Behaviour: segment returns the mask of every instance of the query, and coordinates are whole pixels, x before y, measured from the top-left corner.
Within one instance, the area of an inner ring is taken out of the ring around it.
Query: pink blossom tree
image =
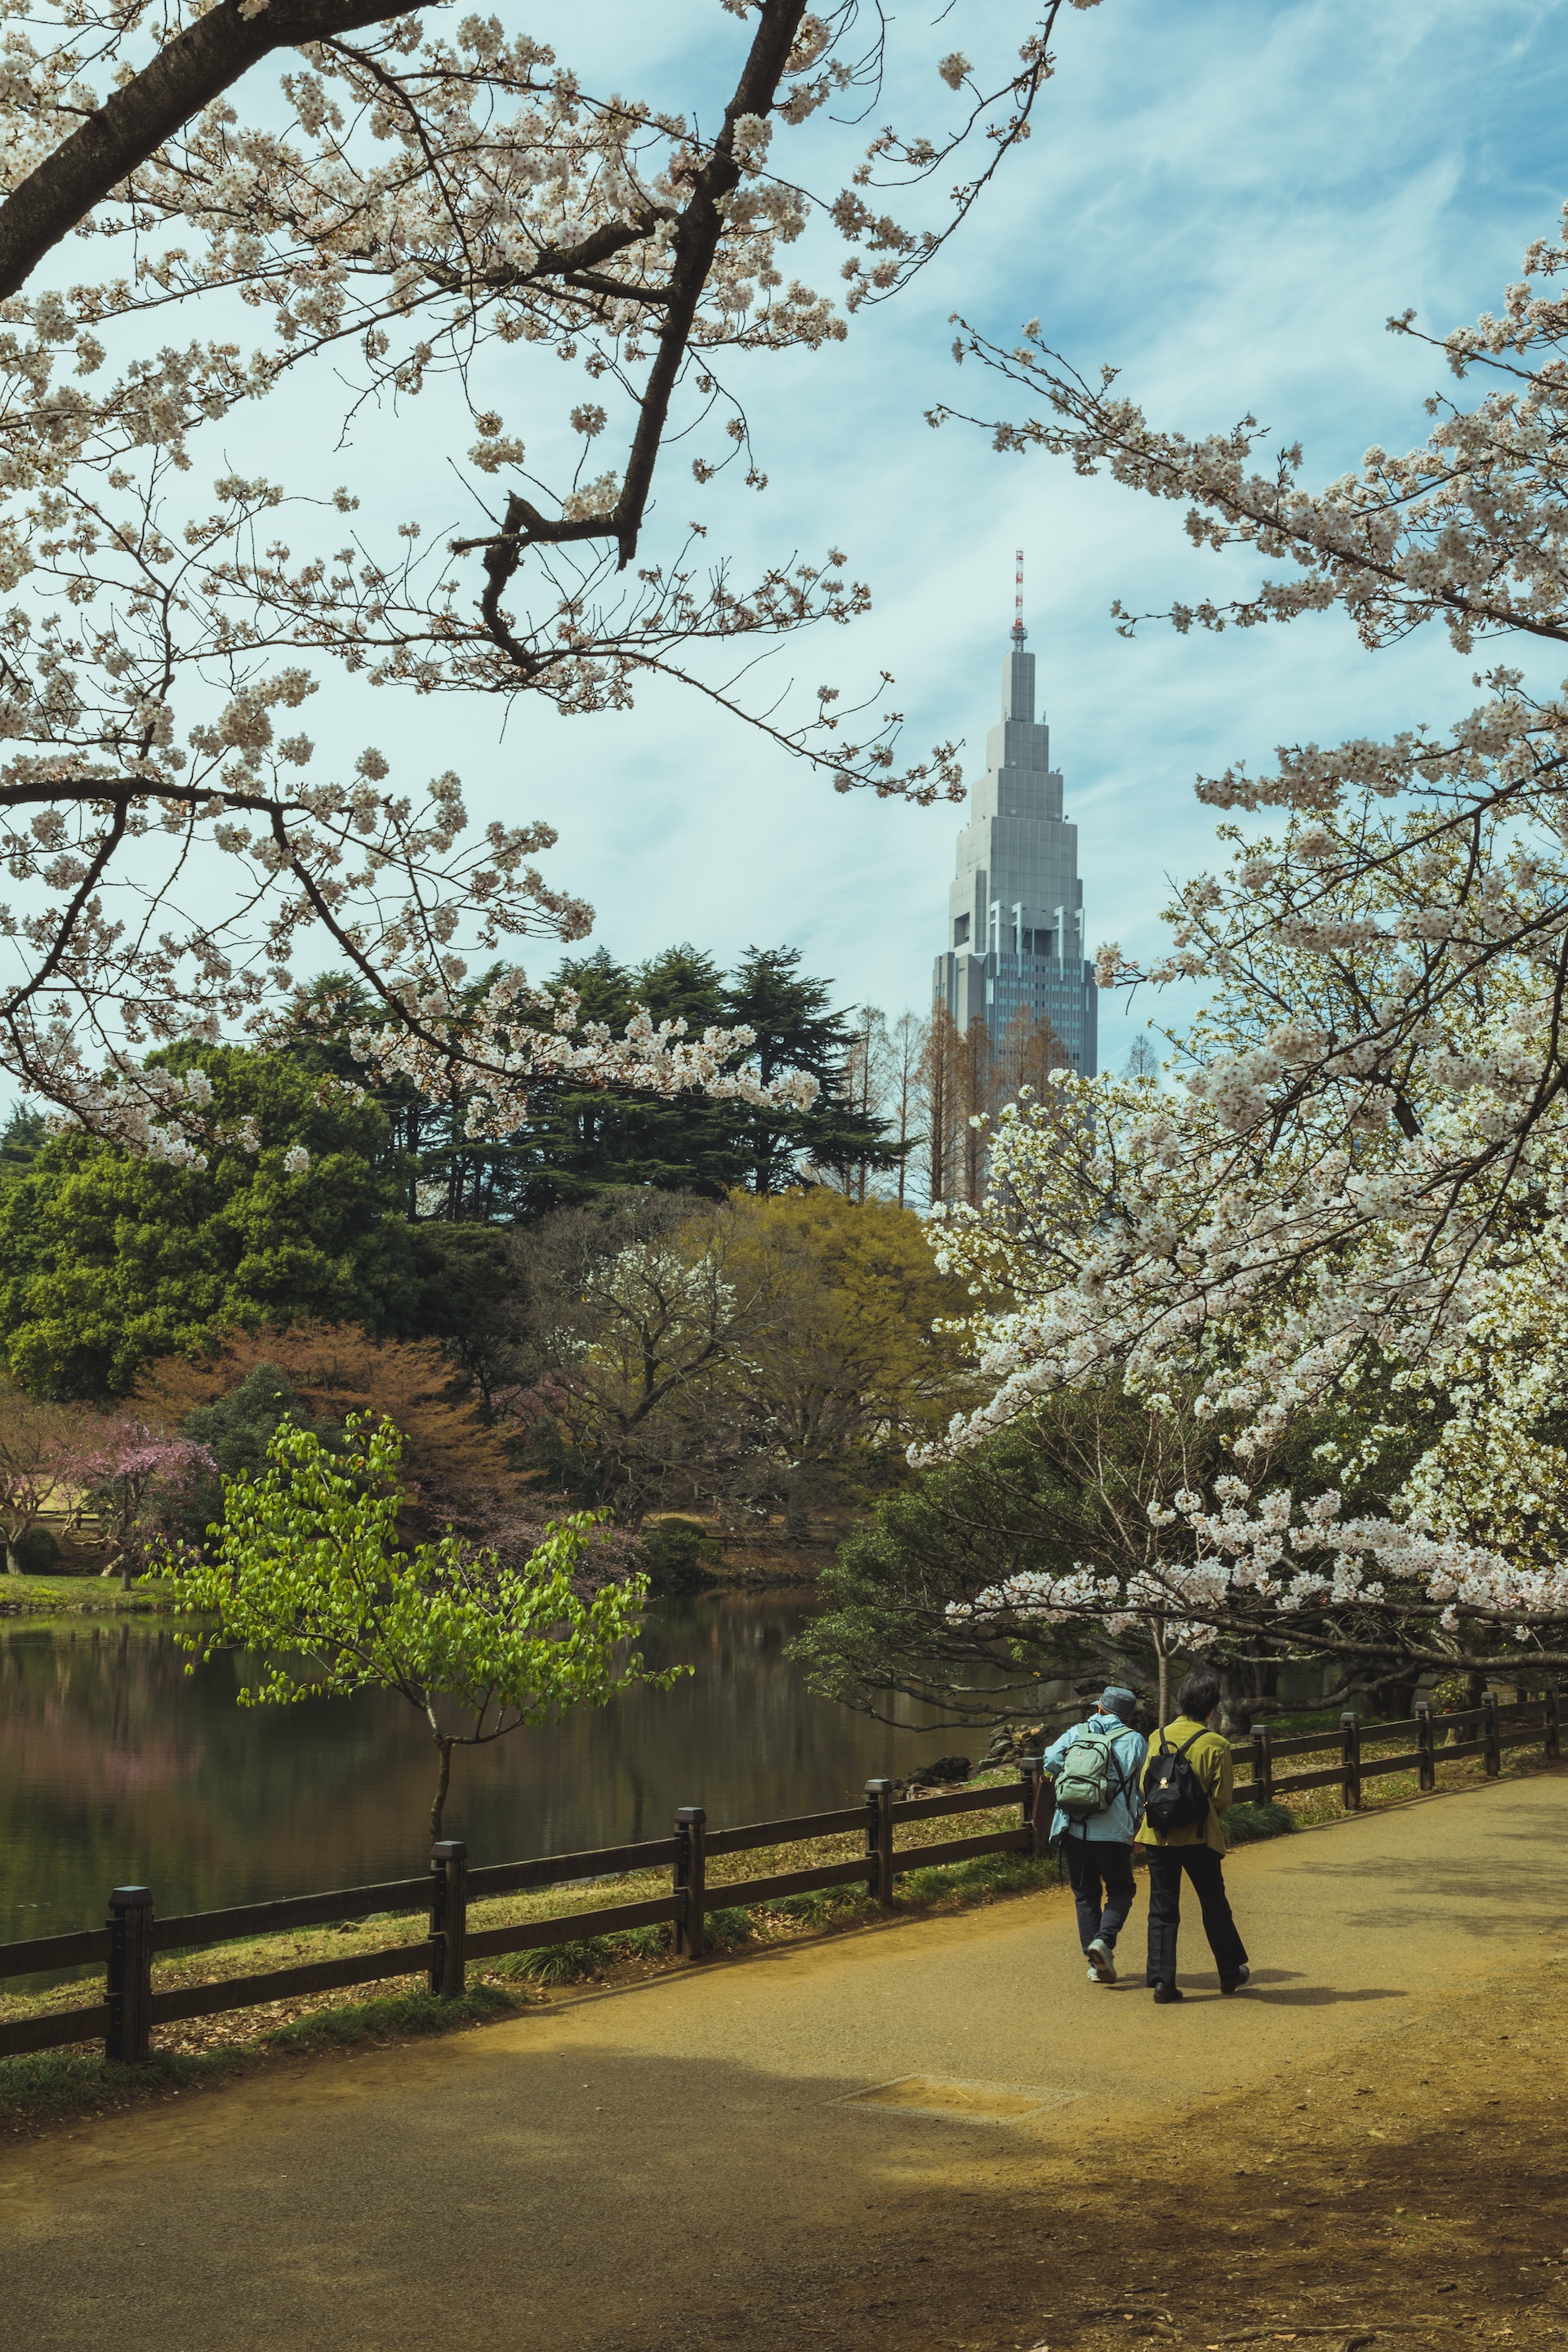
[[[117,1416],[101,1419],[88,1430],[72,1461],[72,1474],[85,1494],[86,1506],[103,1526],[110,1555],[103,1574],[118,1573],[127,1592],[149,1563],[153,1546],[165,1546],[172,1518],[199,1480],[216,1476],[216,1465],[208,1449],[190,1439],[169,1436],[135,1419]]]

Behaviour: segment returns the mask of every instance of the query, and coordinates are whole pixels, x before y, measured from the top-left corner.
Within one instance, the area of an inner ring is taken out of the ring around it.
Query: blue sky
[[[1065,15],[1036,137],[913,294],[858,321],[846,345],[747,366],[743,387],[767,493],[692,489],[668,475],[652,536],[698,512],[745,570],[837,543],[874,592],[870,617],[781,656],[779,677],[864,688],[890,669],[911,747],[959,734],[977,772],[1011,612],[1014,547],[1026,549],[1028,623],[1069,814],[1079,823],[1089,938],[1153,950],[1167,878],[1207,863],[1212,820],[1193,798],[1194,777],[1292,740],[1381,732],[1464,707],[1473,667],[1435,636],[1370,656],[1333,615],[1280,631],[1181,640],[1156,626],[1126,642],[1108,619],[1113,597],[1141,608],[1222,587],[1226,569],[1185,542],[1179,512],[1038,457],[1000,457],[963,426],[931,434],[922,412],[942,398],[994,408],[992,383],[950,361],[952,310],[1009,340],[1026,316],[1083,368],[1109,362],[1158,421],[1194,431],[1226,426],[1248,409],[1306,447],[1308,479],[1333,477],[1375,441],[1404,447],[1424,437],[1423,396],[1447,376],[1433,355],[1384,330],[1408,305],[1438,333],[1495,304],[1530,238],[1553,233],[1567,189],[1568,8],[1542,0],[1111,0]],[[595,940],[630,959],[685,937],[728,961],[752,941],[796,945],[849,1003],[924,1006],[962,812],[840,798],[742,729],[672,688],[646,694],[634,714],[569,720],[520,706],[505,728],[494,704],[373,700],[370,722],[326,679],[312,726],[373,735],[403,761],[459,767],[477,816],[546,815],[561,831],[549,874],[595,904]],[[529,17],[597,86],[683,102],[717,89],[742,30],[716,8],[693,11],[689,51],[663,50],[673,12],[617,6]],[[368,457],[384,501],[450,520],[459,509],[436,437],[389,420],[364,427],[358,455],[324,450],[304,408],[268,427],[331,481],[357,478]],[[909,50],[876,120],[933,115],[931,58],[956,42],[979,59],[1016,46],[1029,12],[1001,5],[908,20]],[[582,390],[560,373],[497,394],[533,451]],[[1135,1023],[1103,1003],[1102,1060],[1124,1058]]]

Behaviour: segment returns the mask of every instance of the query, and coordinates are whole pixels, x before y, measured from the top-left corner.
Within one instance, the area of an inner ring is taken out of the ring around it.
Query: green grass
[[[250,2052],[236,2051],[194,2054],[160,2053],[145,2065],[121,2065],[74,2051],[39,2053],[0,2061],[0,2114],[10,2127],[110,2114],[180,2090],[203,2087],[234,2075],[252,2061]]]
[[[780,1918],[811,1929],[818,1929],[872,1915],[873,1907],[862,1889],[852,1887],[831,1887],[781,1898],[767,1906],[766,1910]]]
[[[494,2021],[517,2013],[521,2004],[517,1997],[494,1985],[478,1984],[456,1999],[440,1998],[425,1991],[383,1997],[348,2006],[324,2008],[262,2034],[258,2047],[281,2053],[321,2051],[365,2042],[433,2035]]]
[[[705,1920],[705,1940],[709,1950],[715,1952],[727,1951],[757,1940],[758,1927],[751,1912],[741,1906],[708,1911]]]
[[[170,1613],[157,1589],[138,1584],[127,1594],[117,1577],[104,1578],[98,1575],[8,1575],[0,1570],[0,1609],[6,1616],[22,1615],[40,1617],[61,1614]]]
[[[909,1873],[898,1883],[906,1901],[924,1906],[982,1902],[1058,1885],[1059,1877],[1057,1862],[1017,1853],[1001,1853],[947,1866],[934,1865]]]
[[[601,1978],[611,1967],[631,1960],[664,1958],[671,1951],[673,1940],[669,1927],[658,1925],[597,1937],[564,1941],[506,1956],[495,1964],[496,1973],[509,1979],[523,1978],[551,1988]]]

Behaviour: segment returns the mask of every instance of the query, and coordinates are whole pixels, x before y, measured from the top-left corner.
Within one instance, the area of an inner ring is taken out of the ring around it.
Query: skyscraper
[[[1048,726],[1035,719],[1035,656],[1028,652],[1020,612],[1004,660],[1002,719],[987,734],[987,774],[972,787],[970,821],[958,840],[955,878],[951,887],[946,949],[936,958],[933,995],[963,1033],[980,1021],[998,1046],[1020,1018],[1049,1021],[1075,1072],[1091,1076],[1097,1071],[1097,994],[1092,962],[1086,960],[1081,885],[1078,877],[1078,828],[1062,817],[1063,777],[1050,763]]]

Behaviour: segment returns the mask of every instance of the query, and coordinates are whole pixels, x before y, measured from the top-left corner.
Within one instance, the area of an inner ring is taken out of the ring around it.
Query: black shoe
[[[1223,1995],[1234,1994],[1238,1989],[1245,1986],[1249,1980],[1249,1968],[1244,1965],[1234,1978],[1228,1980],[1222,1977],[1220,1980],[1220,1989]]]
[[[1179,1988],[1173,1982],[1161,1981],[1156,1983],[1153,1989],[1153,1999],[1156,2004],[1167,2004],[1183,2000],[1185,1997]]]

